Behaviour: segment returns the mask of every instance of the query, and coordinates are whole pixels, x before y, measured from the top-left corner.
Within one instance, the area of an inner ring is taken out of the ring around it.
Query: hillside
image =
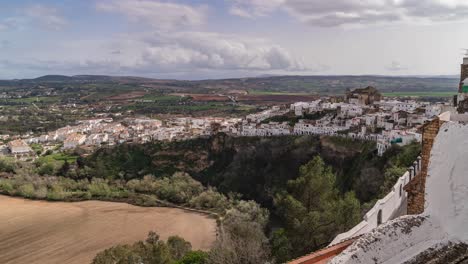
[[[184,91],[189,92],[202,91],[206,92],[213,91],[221,91],[233,89],[241,89],[251,91],[280,92],[293,92],[329,94],[337,94],[344,93],[345,89],[350,89],[368,86],[373,86],[378,88],[383,92],[414,92],[443,91],[452,91],[457,87],[459,79],[452,77],[402,77],[380,76],[279,76],[210,80],[200,80],[196,81],[178,80],[163,80],[139,77],[117,76],[85,75],[70,76],[54,75],[48,75],[33,79],[11,80],[0,80],[0,86],[13,86],[22,87],[26,85],[45,85],[49,84],[62,85],[70,84],[103,83],[128,84],[138,86],[143,85],[150,88],[159,89],[168,88],[174,91]]]

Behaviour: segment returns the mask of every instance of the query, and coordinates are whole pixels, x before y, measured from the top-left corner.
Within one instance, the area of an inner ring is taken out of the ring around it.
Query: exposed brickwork
[[[424,125],[423,130],[422,148],[421,161],[421,168],[420,173],[409,182],[404,188],[408,194],[408,203],[407,208],[408,214],[420,214],[424,212],[425,198],[425,187],[430,157],[431,152],[435,138],[436,137],[443,122],[438,118]]]
[[[461,76],[459,89],[459,93],[463,92],[462,91],[462,83],[468,76],[468,65],[466,65],[462,64],[461,67]]]

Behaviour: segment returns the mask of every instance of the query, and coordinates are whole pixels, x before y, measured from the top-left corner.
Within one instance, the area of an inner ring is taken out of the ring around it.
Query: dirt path
[[[216,225],[215,220],[199,214],[172,208],[148,208],[138,207],[122,203],[115,203],[92,201],[73,203],[54,203],[42,201],[32,201],[8,197],[0,195],[0,263],[5,264],[48,263],[46,264],[65,263],[75,264],[90,263],[97,252],[115,245],[129,243],[145,239],[148,232],[154,230],[164,239],[171,235],[178,235],[191,242],[194,249],[208,249],[215,239]]]

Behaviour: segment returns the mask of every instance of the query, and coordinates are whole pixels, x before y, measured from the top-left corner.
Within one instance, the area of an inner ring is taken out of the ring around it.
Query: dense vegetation
[[[133,263],[162,263],[184,264],[188,263],[197,264],[202,264],[206,263],[207,254],[205,252],[195,251],[191,251],[191,244],[178,236],[172,236],[168,238],[167,242],[160,240],[158,235],[154,232],[150,232],[145,242],[141,241],[131,245],[119,245],[106,250],[98,254],[93,261],[92,264]]]
[[[140,145],[123,144],[112,148],[104,148],[85,158],[79,157],[73,153],[68,154],[47,152],[34,162],[23,162],[6,159],[0,159],[0,172],[4,173],[0,181],[0,193],[36,199],[63,200],[80,200],[93,199],[123,201],[143,206],[176,205],[210,211],[217,214],[223,224],[217,241],[207,258],[210,263],[223,263],[227,258],[236,260],[229,263],[257,263],[258,259],[275,259],[279,262],[310,252],[327,244],[335,235],[348,229],[360,221],[362,214],[389,191],[397,179],[416,158],[420,150],[419,144],[413,144],[403,147],[394,146],[382,157],[376,156],[374,143],[335,137],[300,136],[261,138],[234,138],[221,134],[214,137],[169,143],[157,142]]]

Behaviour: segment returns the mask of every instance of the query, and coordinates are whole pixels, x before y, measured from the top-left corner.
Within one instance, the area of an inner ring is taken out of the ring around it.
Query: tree
[[[264,231],[268,218],[268,211],[252,201],[241,201],[239,204],[227,212],[221,228],[220,235],[209,254],[209,259],[208,263],[215,264],[258,264],[270,262],[270,251],[267,238],[265,237]]]
[[[93,260],[93,264],[172,264],[176,263],[187,264],[202,264],[206,263],[201,261],[206,258],[199,254],[199,256],[195,253],[189,258],[187,253],[190,252],[191,244],[179,237],[170,237],[167,243],[161,240],[158,234],[154,232],[149,232],[147,239],[144,241],[137,242],[132,245],[122,245],[111,248],[99,253]],[[191,258],[195,261],[200,260],[200,262],[189,262]],[[184,262],[176,262],[178,259],[186,261]]]
[[[341,196],[335,185],[336,178],[330,167],[326,166],[323,160],[317,155],[313,160],[300,168],[300,173],[297,179],[288,181],[287,187],[287,191],[277,195],[275,199],[275,203],[278,209],[278,213],[283,219],[286,225],[286,233],[282,235],[288,237],[293,249],[292,255],[296,256],[310,252],[326,245],[338,233],[344,231],[357,223],[360,215],[360,206],[359,202],[352,193]]]
[[[282,228],[273,232],[270,241],[272,254],[277,263],[285,263],[290,260],[292,259],[291,253],[292,251],[292,246],[287,236],[286,231]]]
[[[180,260],[175,263],[178,264],[207,264],[208,262],[208,253],[201,251],[190,251]]]
[[[191,243],[186,241],[182,238],[178,236],[170,236],[167,241],[167,245],[168,245],[172,256],[175,260],[179,260],[183,257],[189,252],[190,252],[192,248]]]
[[[68,161],[66,159],[63,165],[62,165],[57,174],[60,176],[67,176],[68,173],[70,169],[70,165]]]

